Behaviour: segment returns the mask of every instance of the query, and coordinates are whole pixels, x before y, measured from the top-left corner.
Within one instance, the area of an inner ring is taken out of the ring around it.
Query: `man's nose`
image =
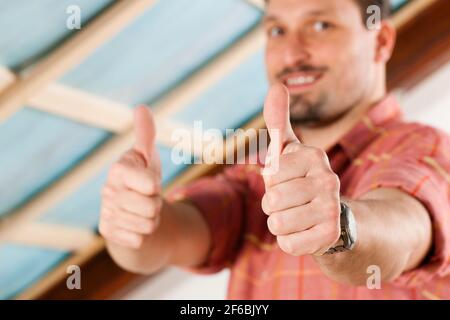
[[[285,44],[284,57],[284,61],[287,68],[297,66],[297,65],[309,60],[311,56],[308,50],[308,45],[305,39],[300,36],[296,35],[292,35],[285,38],[286,43]]]

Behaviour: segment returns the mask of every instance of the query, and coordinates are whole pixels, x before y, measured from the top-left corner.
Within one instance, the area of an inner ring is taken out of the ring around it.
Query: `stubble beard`
[[[327,121],[324,111],[326,107],[327,102],[327,98],[325,95],[321,95],[316,101],[311,101],[306,98],[302,95],[290,95],[290,120],[292,125],[305,126],[315,126],[324,122]]]

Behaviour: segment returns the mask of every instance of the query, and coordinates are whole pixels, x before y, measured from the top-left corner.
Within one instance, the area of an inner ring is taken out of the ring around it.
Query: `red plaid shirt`
[[[369,289],[365,286],[355,287],[340,284],[326,277],[311,256],[294,257],[286,254],[279,249],[275,238],[268,230],[266,222],[267,218],[260,206],[265,190],[259,166],[237,165],[227,168],[223,173],[216,176],[203,178],[188,186],[179,189],[171,194],[171,199],[186,199],[198,208],[208,223],[212,237],[212,249],[204,266],[193,271],[208,273],[219,271],[228,266],[231,270],[228,292],[229,299],[450,299],[450,138],[441,131],[416,123],[407,123],[402,120],[400,109],[394,98],[388,97],[372,108],[365,117],[333,147],[327,152],[334,172],[340,177],[342,195],[348,198],[355,199],[374,189],[383,187],[398,188],[418,199],[428,209],[433,225],[434,246],[430,255],[420,267],[402,275],[393,282],[381,284],[381,289]]]

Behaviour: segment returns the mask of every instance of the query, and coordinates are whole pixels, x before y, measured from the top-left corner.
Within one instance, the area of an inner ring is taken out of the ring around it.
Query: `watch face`
[[[352,212],[350,208],[347,207],[347,220],[348,234],[350,245],[353,247],[357,237],[357,230],[356,221]]]
[[[352,212],[349,206],[342,202],[341,203],[341,235],[337,243],[325,253],[327,254],[332,254],[337,252],[341,252],[349,250],[352,250],[355,244],[357,237],[357,230],[356,221]]]

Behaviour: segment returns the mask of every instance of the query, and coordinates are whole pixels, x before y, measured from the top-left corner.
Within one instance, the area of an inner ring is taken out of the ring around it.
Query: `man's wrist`
[[[357,232],[356,221],[350,206],[347,202],[341,199],[340,203],[341,207],[340,220],[340,236],[336,243],[327,250],[324,254],[333,254],[341,252],[350,251],[354,249],[357,239]]]

